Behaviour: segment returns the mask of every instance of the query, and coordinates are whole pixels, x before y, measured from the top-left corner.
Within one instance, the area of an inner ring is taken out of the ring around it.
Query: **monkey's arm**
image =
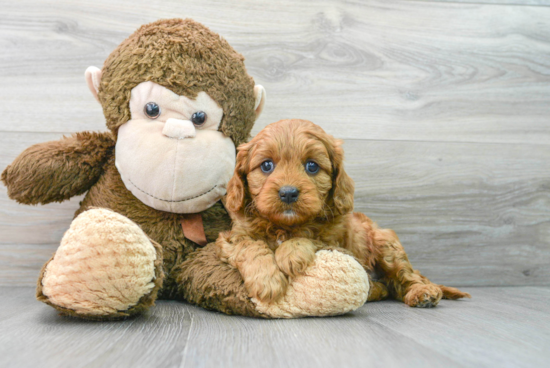
[[[23,204],[44,204],[52,202],[60,202],[77,195],[85,193],[98,179],[103,170],[104,164],[113,151],[115,144],[114,138],[110,132],[80,132],[59,140],[37,144],[26,149],[2,172],[1,179],[8,189],[9,197]]]

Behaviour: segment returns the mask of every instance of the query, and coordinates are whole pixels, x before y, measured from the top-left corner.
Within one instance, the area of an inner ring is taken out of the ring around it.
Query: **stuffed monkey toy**
[[[103,108],[108,132],[83,132],[55,141],[30,146],[0,176],[11,198],[22,204],[44,204],[63,201],[77,195],[86,194],[55,254],[42,268],[37,285],[37,298],[66,315],[95,320],[119,319],[145,312],[158,298],[182,300],[225,313],[268,318],[337,315],[356,309],[366,301],[369,288],[368,275],[351,256],[338,251],[318,252],[315,263],[306,274],[294,280],[286,295],[276,302],[266,304],[248,297],[239,272],[218,258],[213,243],[220,232],[230,229],[231,220],[222,203],[227,184],[234,171],[236,146],[247,141],[251,130],[265,103],[265,91],[247,74],[243,57],[218,35],[193,20],[172,19],[159,21],[143,26],[118,46],[106,60],[102,69],[91,67],[86,71],[86,80],[91,91]]]

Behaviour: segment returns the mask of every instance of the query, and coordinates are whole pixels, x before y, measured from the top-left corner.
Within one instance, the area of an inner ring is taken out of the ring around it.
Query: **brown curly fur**
[[[247,141],[255,119],[254,102],[254,80],[247,74],[244,64],[244,57],[233,49],[227,41],[201,24],[191,19],[169,19],[154,22],[142,26],[114,50],[104,63],[98,97],[102,105],[108,126],[115,134],[120,126],[130,120],[129,102],[132,88],[145,81],[151,81],[167,88],[178,95],[193,99],[203,90],[223,108],[224,113],[220,126],[222,132],[233,139],[236,146]]]
[[[221,234],[216,242],[221,259],[236,267],[242,275],[250,296],[263,301],[273,301],[285,294],[289,278],[299,276],[313,262],[316,251],[325,247],[340,247],[349,251],[371,272],[377,271],[383,275],[379,282],[373,282],[369,300],[379,300],[391,295],[411,306],[425,307],[436,306],[442,296],[453,299],[470,296],[456,289],[435,285],[412,268],[396,235],[392,230],[380,229],[367,217],[360,213],[352,213],[353,205],[354,184],[343,168],[343,152],[340,141],[325,133],[319,126],[304,120],[283,120],[268,126],[249,142],[239,147],[235,172],[229,183],[226,206],[231,212],[234,221],[232,231]],[[298,200],[291,204],[284,203],[279,197],[279,189],[284,186],[293,186],[299,190]],[[308,174],[304,168],[305,162],[312,160],[320,166],[318,174]],[[274,170],[266,175],[259,166],[266,160],[272,160],[276,165]]]
[[[18,158],[2,172],[1,180],[7,187],[9,197],[23,204],[45,204],[53,202],[61,202],[86,192],[95,184],[104,171],[104,167],[114,148],[115,143],[111,133],[80,132],[60,140],[33,145],[20,154]]]

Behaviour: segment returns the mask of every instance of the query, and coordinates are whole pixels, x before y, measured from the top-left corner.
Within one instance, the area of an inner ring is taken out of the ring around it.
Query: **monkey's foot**
[[[443,295],[441,290],[438,285],[432,284],[413,284],[409,289],[403,300],[406,304],[412,307],[429,308],[437,306]]]
[[[363,268],[352,256],[333,250],[322,250],[317,252],[314,263],[301,275],[292,279],[285,296],[274,303],[266,303],[253,299],[258,311],[272,318],[293,318],[309,316],[328,316],[344,314],[360,307],[366,302],[369,292],[369,277]]]
[[[159,245],[149,240],[141,228],[126,217],[105,209],[92,209],[79,215],[72,223],[69,229],[64,235],[56,254],[44,265],[37,285],[37,299],[46,303],[66,314],[88,319],[117,319],[127,317],[143,311],[153,304],[163,279],[162,264],[162,251]]]

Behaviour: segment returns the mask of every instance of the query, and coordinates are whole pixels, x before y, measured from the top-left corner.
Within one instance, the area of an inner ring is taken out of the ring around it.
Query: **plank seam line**
[[[335,137],[347,141],[358,141],[381,142],[405,142],[416,143],[439,143],[462,144],[476,144],[499,145],[522,145],[548,147],[550,144],[539,143],[531,142],[494,142],[472,141],[458,141],[436,140],[416,140],[394,139],[384,139],[362,138],[355,138]]]
[[[0,133],[23,134],[56,134],[69,135],[85,131],[96,132],[106,132],[109,130],[101,130],[89,129],[91,130],[86,130],[69,132],[49,131],[10,131],[0,130]]]
[[[550,4],[547,5],[543,4],[525,4],[509,3],[511,4],[503,3],[495,3],[475,2],[471,2],[453,1],[449,1],[427,0],[414,0],[410,2],[430,3],[435,4],[453,4],[462,6],[473,5],[499,6],[509,6],[532,7],[537,7],[546,8],[550,7]]]
[[[345,140],[346,141],[358,141],[381,142],[389,142],[434,143],[466,144],[477,144],[500,145],[524,145],[545,147],[550,146],[550,144],[531,142],[495,142],[473,141],[455,141],[433,140],[411,139],[412,140],[402,139],[385,139],[363,138],[351,138],[336,136],[336,138]],[[0,130],[0,133],[17,134],[48,134],[57,135],[55,134],[70,135],[78,132],[63,132],[31,131],[6,131]],[[84,131],[97,132],[107,132],[102,130],[86,130]]]
[[[194,319],[192,313],[189,312],[189,308],[187,307],[186,306],[186,311],[189,315],[191,321],[190,323],[188,335],[186,340],[186,344],[183,353],[182,361],[180,365],[180,368],[185,368],[186,361],[189,344],[190,339],[193,326]]]
[[[384,329],[392,331],[393,333],[406,339],[411,339],[411,344],[417,345],[425,349],[434,353],[435,355],[440,356],[449,360],[456,364],[457,367],[468,367],[461,361],[457,360],[449,355],[445,356],[445,353],[442,352],[435,347],[419,340],[412,339],[409,335],[403,333],[403,330],[398,330],[391,326],[387,325],[383,323],[379,320],[370,318],[368,323],[372,323],[376,324]],[[369,302],[366,302],[363,307],[369,304]]]

